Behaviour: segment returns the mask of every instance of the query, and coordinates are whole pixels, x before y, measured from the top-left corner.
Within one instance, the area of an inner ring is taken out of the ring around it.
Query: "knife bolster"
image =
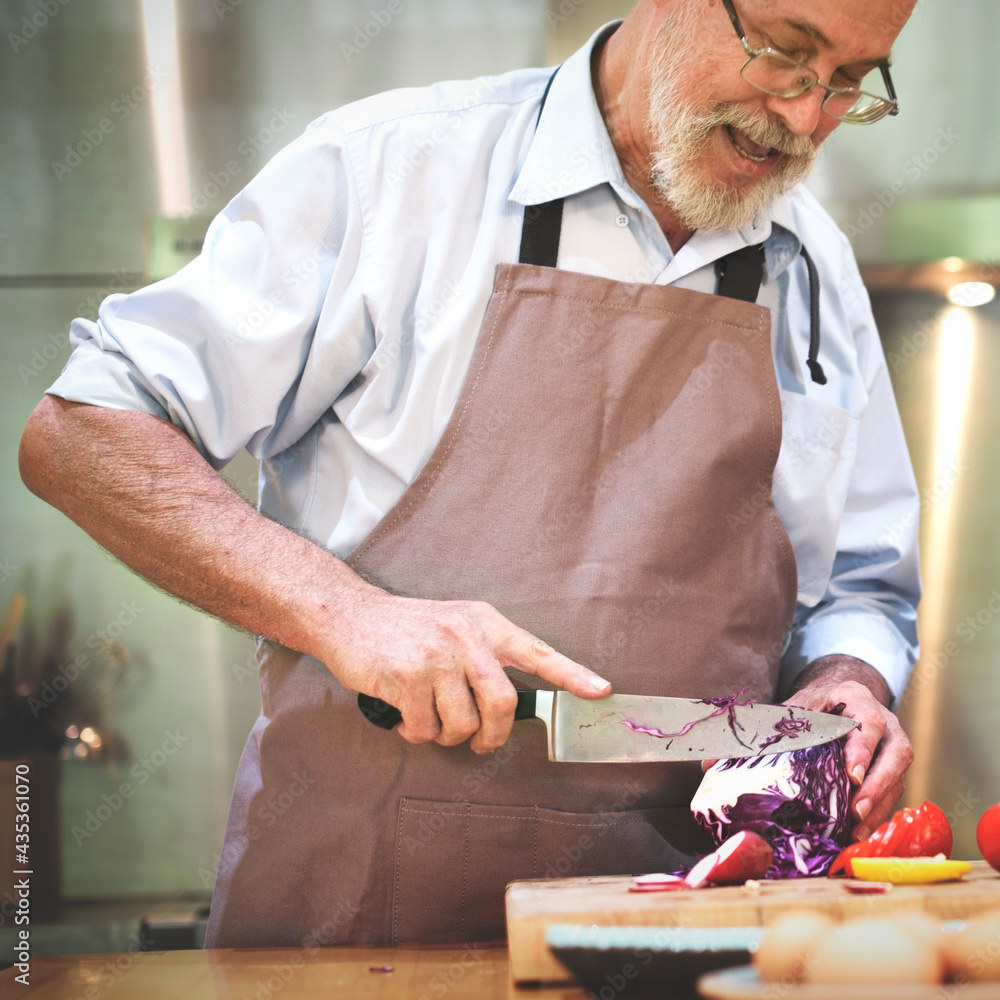
[[[554,710],[555,692],[543,690],[538,690],[531,692],[535,697],[534,716],[542,720],[546,725],[547,735],[548,757],[550,761],[556,760],[554,743],[555,729]]]

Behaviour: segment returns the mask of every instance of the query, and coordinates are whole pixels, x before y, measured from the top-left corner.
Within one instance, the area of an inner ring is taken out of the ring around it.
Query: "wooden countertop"
[[[507,949],[471,945],[448,948],[407,948],[231,949],[58,956],[40,955],[31,957],[28,988],[15,981],[16,967],[0,972],[0,996],[50,1000],[221,1000],[313,1000],[335,998],[399,1000],[520,1000],[587,1000],[587,990],[573,986],[539,989],[519,989],[510,980]]]

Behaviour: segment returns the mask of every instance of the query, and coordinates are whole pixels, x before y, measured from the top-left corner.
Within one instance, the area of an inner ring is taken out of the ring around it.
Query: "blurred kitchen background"
[[[560,61],[602,23],[629,10],[626,0],[57,0],[4,0],[0,8],[0,463],[0,651],[1,764],[33,750],[40,782],[50,761],[51,811],[51,914],[61,914],[36,949],[127,951],[139,916],[162,910],[182,925],[210,897],[238,755],[259,707],[252,639],[152,589],[21,486],[16,461],[18,438],[28,414],[68,357],[67,325],[75,315],[95,316],[100,299],[170,273],[197,251],[207,220],[281,148],[325,110],[381,90]],[[881,329],[922,493],[923,655],[899,711],[918,751],[904,802],[937,801],[955,826],[957,857],[976,858],[975,821],[1000,795],[1000,454],[1000,304],[980,301],[1000,279],[1000,133],[993,105],[1000,83],[1000,5],[993,0],[922,0],[896,46],[893,69],[902,112],[870,128],[844,126],[836,132],[810,185],[845,228],[862,263]],[[257,469],[245,455],[224,473],[241,493],[255,498]],[[10,899],[0,890],[0,945],[12,931]],[[38,850],[44,835],[37,805],[34,820]]]

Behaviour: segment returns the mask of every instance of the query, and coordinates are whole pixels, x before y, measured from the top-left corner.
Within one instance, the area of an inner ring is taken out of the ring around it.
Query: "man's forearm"
[[[412,742],[434,740],[448,746],[470,738],[473,750],[490,751],[507,740],[513,720],[517,696],[503,669],[513,666],[583,697],[601,697],[610,691],[609,683],[510,622],[489,605],[474,601],[431,601],[393,595],[367,583],[331,553],[266,518],[244,502],[200,456],[187,437],[171,425],[147,414],[68,403],[48,396],[35,410],[22,437],[21,470],[27,487],[66,514],[135,571],[172,594],[232,624],[320,659],[345,687],[382,698],[402,711],[399,735]]]
[[[148,414],[71,403],[47,395],[30,418],[21,444],[21,474],[30,490],[62,511],[133,570],[168,592],[238,627],[308,653],[319,654],[320,638],[339,612],[334,597],[339,592],[357,593],[368,586],[336,557],[255,511],[218,475],[177,428]]]

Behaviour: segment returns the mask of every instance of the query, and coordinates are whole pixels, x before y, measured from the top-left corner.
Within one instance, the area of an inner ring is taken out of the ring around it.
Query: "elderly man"
[[[737,691],[823,710],[839,703],[863,725],[846,742],[856,837],[872,831],[899,798],[912,749],[890,709],[916,657],[916,490],[871,311],[846,240],[801,186],[819,146],[841,121],[865,125],[897,110],[888,69],[890,47],[913,6],[910,0],[640,0],[623,23],[607,25],[561,67],[379,95],[324,116],[271,162],[211,225],[201,257],[170,280],[105,302],[97,323],[77,322],[71,362],[31,418],[21,446],[24,481],[147,579],[259,637],[262,710],[240,761],[207,942],[222,947],[501,937],[505,882],[543,874],[664,870],[695,849],[687,804],[701,773],[697,765],[551,765],[539,726],[513,723],[516,683],[549,684],[595,699],[611,690],[701,698]],[[215,473],[245,447],[262,460],[260,513],[246,506]],[[397,733],[376,730],[357,711],[355,691],[386,700],[403,712]],[[293,785],[304,792],[281,812],[271,806]]]

